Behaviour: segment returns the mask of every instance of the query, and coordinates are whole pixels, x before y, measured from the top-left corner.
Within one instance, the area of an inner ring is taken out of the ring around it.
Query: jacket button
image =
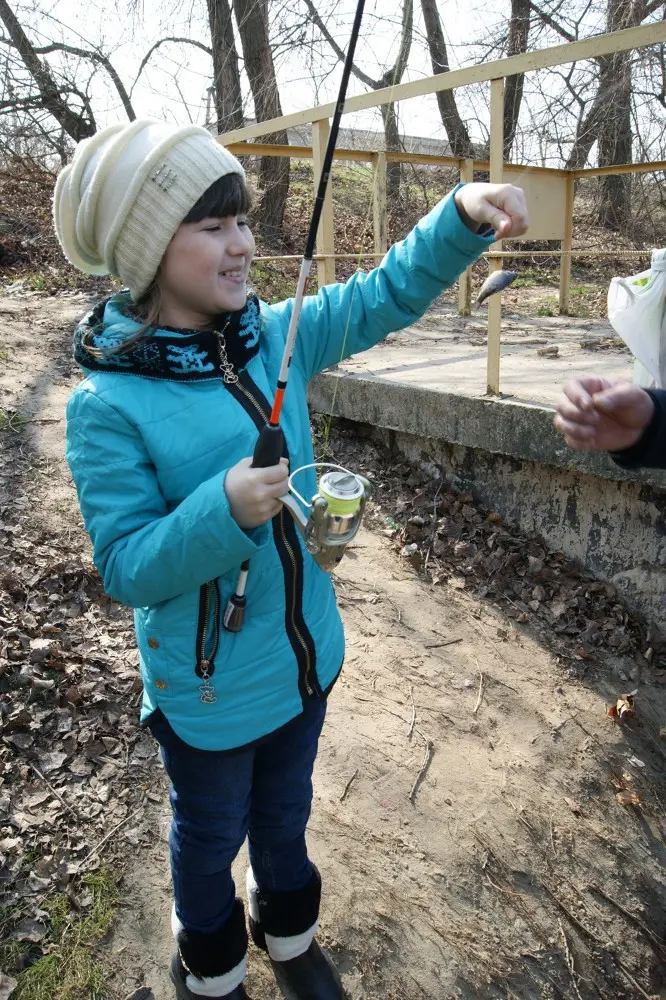
[[[154,649],[158,649],[159,647],[159,641],[156,639],[152,637],[148,639],[148,644],[150,648]]]
[[[155,681],[155,685],[159,690],[163,690],[167,689],[167,684],[164,680],[160,679],[159,679]]]

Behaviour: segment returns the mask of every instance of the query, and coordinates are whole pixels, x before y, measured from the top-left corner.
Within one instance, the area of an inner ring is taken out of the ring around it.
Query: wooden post
[[[317,252],[321,254],[334,255],[334,231],[332,189],[330,182],[325,197],[317,239]],[[314,190],[316,195],[330,130],[329,119],[322,119],[312,123],[313,159]],[[332,256],[317,262],[319,287],[335,283],[335,261]]]
[[[472,285],[471,281],[472,271],[471,267],[465,270],[459,277],[458,290],[458,313],[462,316],[469,316],[471,313],[471,305]],[[472,182],[474,177],[473,160],[469,159],[463,159],[460,163],[460,182]]]
[[[575,186],[575,176],[571,171],[567,178],[567,184],[565,218],[565,233],[564,238],[561,242],[561,250],[566,252],[561,256],[560,267],[559,310],[560,315],[569,315],[569,296],[571,269],[571,257],[570,252],[572,248],[573,236],[573,217]]]
[[[503,155],[504,95],[505,85],[503,78],[491,80],[490,121],[490,183],[503,183]],[[487,394],[500,394],[500,344],[501,322],[501,295],[495,295],[488,299],[487,354]],[[491,273],[502,269],[502,258],[490,258],[489,269]],[[502,250],[502,241],[497,241],[492,248]]]
[[[388,248],[387,225],[386,152],[378,152],[373,155],[373,213],[374,235],[374,253],[385,254]]]

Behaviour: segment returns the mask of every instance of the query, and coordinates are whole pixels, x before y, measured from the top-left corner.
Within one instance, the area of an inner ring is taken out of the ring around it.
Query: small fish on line
[[[512,283],[518,275],[518,272],[507,270],[499,270],[491,273],[483,284],[480,290],[475,303],[476,306],[480,305],[489,297],[502,291]]]

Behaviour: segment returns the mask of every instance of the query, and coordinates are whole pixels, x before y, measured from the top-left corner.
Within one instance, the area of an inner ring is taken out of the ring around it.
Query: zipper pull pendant
[[[238,376],[233,369],[233,365],[229,360],[226,351],[226,342],[223,333],[218,333],[218,346],[220,361],[219,368],[223,375],[223,379],[226,384],[236,384],[239,380]]]
[[[203,683],[199,686],[200,696],[200,700],[202,704],[214,704],[218,701],[215,692],[215,686],[211,683],[208,668],[208,661],[204,660],[200,663]]]

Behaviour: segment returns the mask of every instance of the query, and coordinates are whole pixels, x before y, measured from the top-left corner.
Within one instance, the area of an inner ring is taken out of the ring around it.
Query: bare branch
[[[643,8],[640,16],[640,20],[643,20],[655,12],[662,6],[666,17],[666,5],[663,0],[647,0],[643,4]]]
[[[340,61],[344,63],[345,57],[345,53],[333,37],[315,7],[311,0],[304,0],[311,19],[333,50]],[[353,74],[370,89],[379,89],[379,83],[371,78],[353,62],[352,67]]]
[[[21,107],[38,107],[42,106],[42,98],[40,93],[21,98],[14,97],[7,100],[0,101],[0,111],[15,110]]]
[[[398,53],[393,67],[389,68],[378,82],[380,89],[389,86],[393,86],[401,80],[407,66],[413,35],[413,0],[404,0],[401,27],[400,43]]]
[[[166,43],[190,44],[202,50],[212,58],[213,54],[211,48],[196,40],[189,38],[173,36],[168,36],[159,40],[151,46],[141,63],[134,81],[130,90],[130,95],[132,94],[141,75],[145,67],[155,51],[162,45]]]
[[[0,0],[0,16],[14,45],[18,51],[25,66],[39,89],[45,108],[75,141],[93,135],[96,129],[95,122],[88,107],[90,117],[86,120],[82,114],[78,114],[64,101],[59,88],[49,68],[39,57],[16,16],[6,0]]]
[[[52,43],[45,46],[33,47],[33,51],[39,55],[44,55],[59,51],[80,57],[102,65],[110,77],[117,91],[129,120],[132,121],[136,119],[136,115],[133,109],[130,98],[120,77],[107,56],[96,50],[89,50],[63,43]],[[13,40],[0,36],[0,41],[18,48]]]
[[[530,7],[534,12],[547,26],[551,28],[568,41],[571,42],[576,41],[575,36],[559,23],[547,12],[543,10],[535,3],[530,0]]]

